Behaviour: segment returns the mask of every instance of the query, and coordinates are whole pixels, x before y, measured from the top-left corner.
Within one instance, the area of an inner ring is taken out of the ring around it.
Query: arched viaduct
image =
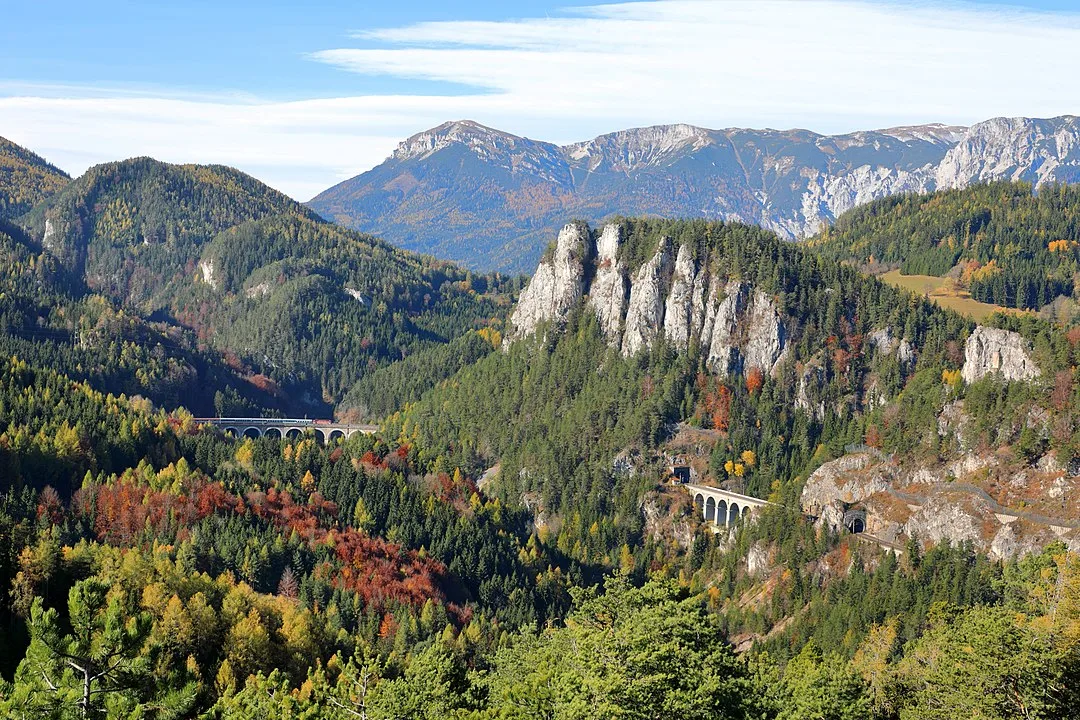
[[[307,419],[269,418],[195,418],[195,423],[217,427],[225,433],[231,433],[238,438],[242,436],[257,438],[265,435],[281,438],[294,438],[299,437],[309,430],[313,431],[317,440],[323,444],[338,439],[346,439],[357,433],[373,433],[378,429],[375,425],[340,423]]]
[[[689,484],[683,485],[693,498],[695,507],[705,521],[713,523],[718,526],[732,526],[741,519],[745,519],[760,508],[771,504],[767,501],[714,487]]]

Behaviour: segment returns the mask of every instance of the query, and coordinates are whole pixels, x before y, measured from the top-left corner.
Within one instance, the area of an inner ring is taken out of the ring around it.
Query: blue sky
[[[678,0],[617,5],[517,2],[183,2],[0,0],[0,134],[28,146],[75,174],[95,163],[144,153],[168,160],[234,164],[301,199],[381,161],[401,138],[446,120],[466,117],[538,139],[567,142],[634,125],[684,121],[705,126],[802,127],[828,132],[936,121],[966,125],[997,114],[1045,116],[1080,111],[1080,86],[1074,77],[1080,56],[1080,0],[1033,0],[1011,3],[891,3],[850,0]]]

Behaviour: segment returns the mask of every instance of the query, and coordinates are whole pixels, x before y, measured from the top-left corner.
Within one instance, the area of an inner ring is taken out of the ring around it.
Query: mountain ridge
[[[547,241],[570,216],[594,222],[615,215],[657,215],[755,223],[791,240],[810,236],[845,211],[869,201],[900,193],[923,192],[998,179],[1069,183],[1080,179],[1080,119],[1066,114],[1053,119],[993,118],[968,127],[931,123],[827,135],[803,129],[709,129],[684,123],[625,129],[563,146],[517,136],[469,120],[451,121],[406,138],[383,164],[322,192],[307,204],[326,219],[383,237],[398,246],[458,261],[477,269],[531,271]]]
[[[60,191],[72,179],[64,171],[53,165],[36,153],[5,138],[0,137],[0,219],[12,219],[30,210],[34,205]]]

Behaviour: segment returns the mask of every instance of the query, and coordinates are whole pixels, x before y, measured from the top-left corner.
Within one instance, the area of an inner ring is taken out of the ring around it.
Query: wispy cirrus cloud
[[[352,38],[357,47],[330,48],[312,53],[308,59],[353,73],[448,83],[473,90],[443,95],[370,95],[274,103],[232,93],[195,98],[159,91],[95,88],[92,92],[0,87],[0,133],[35,149],[75,173],[96,162],[144,153],[170,161],[219,162],[236,165],[301,199],[381,161],[402,137],[447,119],[467,117],[515,132],[553,141],[577,140],[626,126],[685,121],[706,126],[803,127],[829,132],[929,121],[967,123],[997,115],[1047,116],[1079,111],[1080,15],[1009,10],[943,3],[903,4],[817,0],[670,1],[576,7],[556,17],[487,22],[434,22],[363,32]]]

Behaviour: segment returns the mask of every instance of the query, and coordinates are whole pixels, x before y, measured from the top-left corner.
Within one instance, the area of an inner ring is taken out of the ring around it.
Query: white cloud
[[[402,137],[448,119],[469,117],[510,131],[556,142],[576,140],[628,126],[679,121],[709,126],[804,127],[829,132],[929,121],[967,123],[997,115],[1049,116],[1080,111],[1073,103],[1080,97],[1080,16],[933,4],[898,5],[814,0],[733,0],[710,2],[670,1],[580,7],[563,17],[495,22],[435,22],[363,33],[359,39],[378,48],[337,48],[314,53],[313,59],[351,72],[464,84],[477,90],[461,96],[370,96],[294,102],[268,102],[236,97],[193,98],[101,90],[93,97],[76,97],[60,88],[37,94],[25,87],[0,99],[0,133],[34,149],[76,173],[90,163],[145,153],[170,161],[219,162],[240,166],[300,199],[380,162]]]

